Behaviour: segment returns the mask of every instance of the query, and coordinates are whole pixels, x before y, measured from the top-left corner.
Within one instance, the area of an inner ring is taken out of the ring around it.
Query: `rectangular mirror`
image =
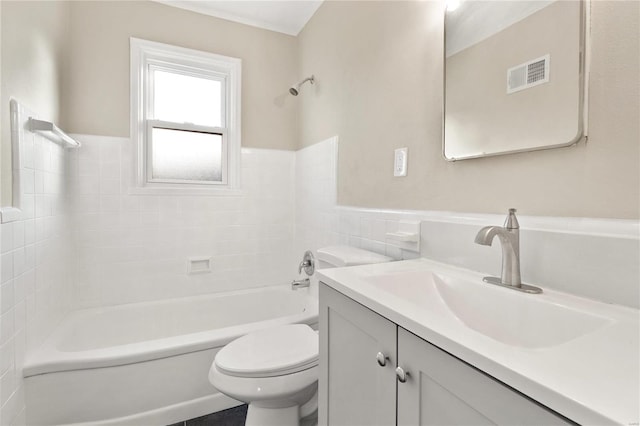
[[[450,161],[567,146],[577,143],[585,134],[585,44],[587,5],[586,0],[576,1],[483,1],[449,1],[445,15],[445,59],[444,134],[443,149],[445,158]]]

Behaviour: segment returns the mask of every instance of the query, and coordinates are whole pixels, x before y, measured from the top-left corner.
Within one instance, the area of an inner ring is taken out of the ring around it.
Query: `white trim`
[[[24,219],[25,214],[23,210],[23,189],[21,183],[21,170],[23,169],[22,152],[22,146],[21,141],[25,136],[26,129],[20,126],[20,123],[26,120],[25,112],[21,106],[15,99],[10,99],[10,128],[12,159],[12,205],[0,208],[0,223],[5,223]]]
[[[190,1],[160,0],[152,0],[162,4],[194,12],[238,23],[281,33],[293,36],[297,36],[322,4],[324,0],[305,0],[305,3],[312,6],[300,15],[295,21],[278,19],[276,22],[272,19],[263,19],[247,16],[244,14],[236,13],[215,7],[215,2],[210,2],[194,0]]]
[[[216,10],[206,6],[200,5],[198,1],[192,1],[188,3],[184,3],[171,0],[152,0],[169,6],[210,16],[254,27],[277,32],[292,36],[297,36],[301,30],[287,25],[279,25],[262,20],[249,18],[232,13]]]
[[[197,188],[194,184],[187,187],[183,184],[177,184],[175,185],[167,184],[160,187],[129,187],[127,191],[127,195],[136,195],[177,196],[222,196],[227,197],[246,196],[246,192],[240,189],[224,189],[213,186],[204,188]]]
[[[217,134],[222,135],[226,133],[228,129],[221,127],[213,127],[193,124],[191,123],[180,123],[174,122],[155,119],[148,119],[147,123],[152,127],[167,129],[172,130],[179,130],[195,132]]]
[[[588,140],[589,122],[589,87],[591,64],[591,0],[585,0],[585,4],[584,11],[585,15],[584,20],[585,24],[583,29],[584,33],[584,44],[582,54],[584,57],[581,63],[584,68],[582,73],[583,79],[582,83],[583,85],[583,98],[582,102],[583,106],[583,136]]]
[[[192,194],[213,195],[232,195],[230,191],[236,192],[240,186],[241,112],[241,59],[134,38],[130,38],[131,76],[131,139],[135,146],[133,168],[134,184],[131,193],[168,194],[174,195],[178,192],[187,191]],[[216,188],[202,188],[203,182],[173,184],[169,183],[150,182],[147,176],[147,153],[145,137],[147,123],[151,120],[146,117],[145,105],[150,105],[151,99],[143,99],[143,95],[150,96],[149,81],[146,69],[147,65],[203,75],[224,81],[224,90],[223,127],[219,128],[171,123],[171,126],[187,127],[209,132],[213,129],[223,130],[223,154],[226,154],[223,163],[223,184],[205,184]]]
[[[640,240],[640,221],[629,219],[616,219],[572,217],[529,216],[518,214],[518,218],[521,230],[529,230],[608,237],[615,238]],[[502,214],[468,213],[462,212],[438,211],[401,210],[365,208],[346,206],[336,206],[336,210],[340,212],[357,214],[361,213],[378,215],[390,219],[398,216],[409,217],[405,219],[396,218],[399,220],[416,220],[445,223],[480,226],[502,224],[506,218],[507,212]]]

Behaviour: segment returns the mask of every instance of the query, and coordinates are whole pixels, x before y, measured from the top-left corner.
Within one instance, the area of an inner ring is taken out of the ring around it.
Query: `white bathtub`
[[[285,323],[306,323],[316,327],[318,314],[317,299],[310,296],[308,290],[292,291],[288,285],[228,293],[76,311],[68,316],[39,350],[26,361],[24,369],[28,424],[60,424],[87,423],[108,425],[135,424],[168,424],[232,407],[240,403],[219,393],[208,383],[207,374],[216,352],[230,341],[251,331]]]

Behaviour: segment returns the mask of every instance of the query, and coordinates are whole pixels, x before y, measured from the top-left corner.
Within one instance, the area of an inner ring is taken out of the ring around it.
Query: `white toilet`
[[[290,324],[262,330],[248,334],[230,343],[218,352],[209,372],[209,380],[219,391],[233,398],[249,404],[246,421],[246,426],[297,426],[302,418],[314,413],[317,408],[318,353],[318,333],[306,324]],[[391,258],[364,250],[346,246],[333,246],[317,250],[318,268],[339,267],[388,262]]]

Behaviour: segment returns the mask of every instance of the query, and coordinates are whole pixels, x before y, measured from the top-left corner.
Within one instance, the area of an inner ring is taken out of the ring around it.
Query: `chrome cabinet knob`
[[[376,356],[377,361],[379,365],[379,366],[383,367],[386,366],[387,360],[389,360],[389,357],[386,357],[382,352],[378,352]]]
[[[405,372],[403,368],[399,366],[395,370],[397,378],[400,383],[405,383],[410,375],[409,372]]]

